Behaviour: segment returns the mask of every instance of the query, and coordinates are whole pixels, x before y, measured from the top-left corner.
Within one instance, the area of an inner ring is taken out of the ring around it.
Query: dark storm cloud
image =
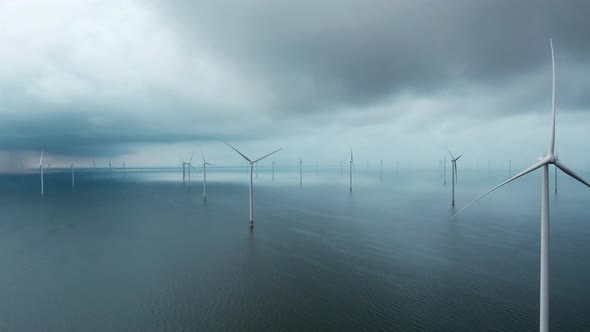
[[[217,140],[221,138],[206,134],[192,133],[187,130],[164,128],[140,123],[136,120],[114,115],[109,115],[107,123],[95,122],[85,114],[65,113],[57,114],[40,113],[36,114],[4,116],[0,127],[0,149],[9,151],[16,150],[44,149],[54,154],[84,156],[105,156],[129,153],[133,152],[133,144],[154,143],[171,143],[200,140],[202,141]]]
[[[459,89],[464,85],[475,84],[487,87],[501,87],[512,82],[513,77],[545,69],[548,65],[548,38],[552,37],[558,49],[559,59],[587,66],[590,53],[590,3],[586,1],[426,1],[392,1],[386,0],[354,1],[277,1],[269,0],[247,1],[199,1],[177,0],[161,2],[171,24],[176,24],[185,40],[210,46],[221,56],[231,59],[235,68],[246,76],[266,82],[278,95],[275,107],[281,110],[300,113],[336,110],[342,107],[362,107],[405,92],[423,95],[442,90]],[[563,101],[578,106],[588,106],[587,92],[581,90],[579,95]]]

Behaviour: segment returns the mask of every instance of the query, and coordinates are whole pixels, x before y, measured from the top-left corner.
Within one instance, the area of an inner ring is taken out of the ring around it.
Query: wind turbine
[[[454,215],[451,220],[465,209],[485,196],[508,183],[536,170],[542,167],[541,215],[540,276],[540,312],[539,319],[541,332],[547,332],[549,329],[549,243],[549,226],[550,222],[549,207],[549,165],[553,165],[561,170],[568,175],[590,188],[590,184],[584,180],[573,171],[555,157],[555,61],[552,41],[550,41],[552,64],[552,120],[549,146],[547,154],[540,158],[538,162],[521,172],[479,196]]]
[[[72,188],[75,188],[75,184],[74,169],[74,165],[75,164],[71,163],[70,168],[71,168],[72,182]]]
[[[201,149],[201,153],[203,161],[202,168],[203,166],[203,176],[204,174],[203,183],[203,200],[206,201],[206,166],[209,165],[214,166],[214,165],[207,162]]]
[[[456,163],[462,155],[460,155],[456,158],[452,155],[450,151],[449,152],[450,157],[451,155],[452,168],[452,172],[451,170],[452,176],[452,207],[456,206],[455,205],[455,185],[457,182],[457,168]]]
[[[41,192],[41,196],[44,196],[44,190],[43,167],[43,159],[44,151],[43,149],[40,158],[39,166],[40,170],[40,176]]]
[[[352,147],[351,149],[351,153],[349,165],[350,175],[350,182],[349,191],[352,192],[352,174],[353,160],[353,156]]]
[[[186,174],[186,168],[185,170],[186,162],[182,159],[181,158],[182,174],[182,180],[184,185],[186,181],[185,182]]]
[[[299,159],[300,177],[300,185],[302,185],[302,162],[303,164],[301,157],[299,157],[300,161]]]
[[[194,154],[195,153],[192,153],[188,163],[185,164],[188,166],[188,178],[189,188],[191,185],[191,173],[192,161]]]
[[[225,142],[227,145],[243,157],[250,165],[250,189],[249,193],[250,201],[250,228],[254,228],[253,217],[253,181],[252,177],[253,173],[253,165],[258,162],[277,152],[281,150],[281,149],[276,150],[258,159],[252,161],[252,160],[247,157],[235,148],[229,144],[230,143]]]

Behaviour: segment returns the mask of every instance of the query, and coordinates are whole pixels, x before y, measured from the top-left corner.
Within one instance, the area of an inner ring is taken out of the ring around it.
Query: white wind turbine
[[[252,161],[252,160],[247,157],[235,148],[229,144],[230,143],[225,142],[227,145],[243,157],[250,165],[250,189],[249,193],[250,201],[250,228],[254,228],[253,217],[253,181],[252,177],[253,173],[253,165],[258,162],[277,152],[281,150],[281,149],[276,150],[258,159]]]
[[[72,178],[72,188],[75,188],[75,183],[74,168],[74,164],[72,163],[71,162],[70,166]]]
[[[194,154],[195,153],[192,153],[188,163],[185,164],[188,166],[188,178],[189,188],[191,185],[191,173],[192,161]]]
[[[43,149],[40,158],[39,166],[40,170],[40,176],[41,192],[41,196],[44,196],[44,189],[43,166],[43,159],[44,151]]]
[[[456,158],[449,152],[450,157],[451,155],[452,169],[451,171],[452,175],[452,207],[456,206],[455,205],[455,184],[456,184],[458,180],[456,179],[458,178],[457,173],[457,167],[456,163],[462,155],[460,155]]]
[[[350,184],[349,189],[351,193],[352,191],[352,176],[353,160],[353,156],[352,147],[351,149],[351,153],[349,165],[350,175]]]
[[[201,153],[203,161],[202,168],[203,166],[203,177],[204,175],[203,182],[203,200],[206,201],[206,166],[208,165],[215,166],[212,164],[207,162],[201,149]]]
[[[185,184],[185,180],[186,174],[185,168],[186,162],[182,159],[181,158],[182,174],[182,178],[183,184]]]
[[[302,185],[302,162],[303,164],[301,157],[299,157],[300,161],[299,159],[300,177],[300,185]]]
[[[541,216],[540,281],[540,312],[539,319],[541,332],[547,332],[549,329],[549,224],[550,220],[549,211],[549,165],[553,165],[561,170],[568,175],[590,188],[590,184],[584,180],[564,164],[558,160],[554,153],[555,148],[555,65],[553,45],[550,39],[550,43],[552,62],[552,119],[549,148],[547,154],[543,157],[535,164],[479,196],[454,215],[451,220],[469,206],[495,190],[510,182],[536,170],[542,168]]]

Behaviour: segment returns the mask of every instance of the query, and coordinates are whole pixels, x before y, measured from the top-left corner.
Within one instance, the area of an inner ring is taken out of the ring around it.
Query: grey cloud
[[[266,0],[240,2],[228,1],[211,2],[176,0],[161,3],[172,24],[176,25],[186,40],[211,45],[224,57],[232,59],[236,69],[248,77],[267,82],[279,96],[277,103],[269,106],[289,112],[304,113],[339,109],[343,106],[363,107],[406,92],[424,95],[443,90],[458,89],[463,85],[473,83],[492,87],[506,85],[516,76],[544,69],[548,63],[548,37],[554,37],[560,56],[587,66],[590,47],[589,23],[590,3],[582,1],[427,1],[301,1],[281,2]],[[586,97],[574,96],[569,102],[586,102]]]

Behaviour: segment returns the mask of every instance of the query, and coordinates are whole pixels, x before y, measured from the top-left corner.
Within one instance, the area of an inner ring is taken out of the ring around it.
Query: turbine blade
[[[463,154],[460,155],[455,159],[456,161],[460,159]]]
[[[590,187],[590,184],[583,179],[574,172],[564,164],[559,161],[557,161],[556,160],[555,165],[565,173],[582,183],[589,187]]]
[[[513,181],[547,164],[547,162],[543,160],[543,161],[539,162],[519,173],[513,177],[505,181],[484,193],[479,196],[470,202],[450,218],[449,220],[453,220],[454,218],[468,207],[482,198],[492,192],[508,183]]]
[[[552,42],[552,39],[550,39],[550,43],[552,63],[552,117],[551,134],[549,150],[549,154],[553,154],[554,152],[555,138],[555,91],[556,87],[555,74],[555,65],[554,50]]]
[[[230,147],[235,151],[238,153],[245,159],[249,162],[252,163],[252,161],[247,157],[235,148],[228,143],[227,142],[223,142],[226,144]]]
[[[38,164],[42,165],[43,161],[44,150],[43,149],[40,157],[40,163]]]
[[[192,153],[190,159],[189,160],[189,164],[192,163],[192,160],[194,156],[194,153]]]
[[[203,162],[206,163],[206,161],[204,155],[202,151],[202,149],[200,149],[200,152],[202,156]]]
[[[274,151],[254,161],[251,163],[255,163],[261,160],[266,158],[271,155],[283,149],[281,148],[279,149]]]

